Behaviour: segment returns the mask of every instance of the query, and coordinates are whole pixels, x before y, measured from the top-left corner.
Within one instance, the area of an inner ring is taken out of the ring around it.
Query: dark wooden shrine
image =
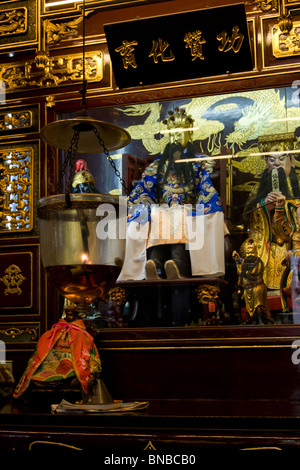
[[[200,466],[199,451],[209,448],[228,449],[259,448],[299,450],[300,426],[300,371],[297,350],[300,333],[300,324],[278,322],[274,325],[242,325],[231,296],[227,297],[233,286],[229,278],[215,281],[222,292],[226,315],[213,322],[197,313],[203,308],[195,299],[195,291],[199,286],[199,279],[169,283],[165,282],[120,284],[130,295],[130,309],[121,322],[104,327],[92,324],[88,325],[93,333],[102,359],[104,379],[114,399],[128,401],[149,401],[149,408],[136,413],[89,415],[59,415],[51,413],[50,406],[55,397],[42,401],[16,400],[0,414],[0,450],[33,450],[48,443],[62,444],[69,449],[99,450],[100,455],[142,453],[142,458],[148,458],[149,453],[195,454]],[[61,315],[62,303],[58,294],[48,282],[41,260],[36,202],[40,197],[55,194],[61,156],[40,139],[40,130],[47,123],[73,115],[81,111],[81,100],[78,91],[81,85],[82,25],[75,21],[80,15],[80,2],[75,1],[67,7],[57,6],[48,7],[37,0],[17,1],[21,16],[27,14],[28,28],[14,34],[0,36],[0,77],[6,86],[6,100],[1,104],[0,123],[0,185],[3,181],[2,156],[12,151],[28,153],[31,157],[30,220],[21,231],[0,227],[0,339],[5,342],[7,359],[12,362],[15,381],[19,380],[40,336],[56,322]],[[143,1],[128,2],[91,0],[88,4],[86,44],[89,68],[87,95],[89,112],[104,115],[111,108],[129,106],[131,111],[136,104],[172,103],[189,98],[292,87],[299,98],[299,51],[291,53],[276,43],[279,19],[284,6],[291,15],[296,29],[300,21],[299,2],[282,0],[277,2],[244,2],[253,64],[253,69],[217,75],[194,77],[180,81],[118,88],[115,82],[103,25],[112,23],[205,9],[208,3],[201,0]],[[125,153],[122,157],[123,173],[130,189],[151,159]],[[225,215],[229,218],[232,207],[229,191],[231,175],[223,160],[217,166],[217,184]],[[5,295],[4,272],[12,265],[18,266],[24,278],[20,293]],[[0,10],[5,16],[12,3],[1,1]],[[209,1],[209,7],[227,6],[228,1]],[[3,184],[0,188],[0,218],[3,211]],[[174,302],[172,311],[165,308],[165,298]],[[136,300],[142,313],[132,317]],[[55,36],[49,24],[56,25],[60,33]],[[106,172],[101,178],[109,180]],[[187,302],[186,288],[190,288]]]

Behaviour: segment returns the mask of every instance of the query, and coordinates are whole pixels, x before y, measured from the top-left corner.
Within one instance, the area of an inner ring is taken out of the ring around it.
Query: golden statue
[[[273,230],[278,244],[286,247],[285,257],[285,261],[282,263],[285,268],[281,283],[281,300],[284,312],[288,310],[286,297],[293,297],[293,308],[295,305],[295,301],[299,294],[296,292],[299,278],[299,272],[298,268],[300,252],[300,200],[289,201],[283,195],[277,198],[273,223]]]
[[[200,304],[202,304],[203,309],[202,311],[203,321],[203,325],[218,325],[221,323],[220,312],[221,308],[220,287],[208,284],[202,284],[197,289],[197,299]]]
[[[300,198],[300,192],[298,180],[295,168],[295,154],[286,152],[295,149],[295,143],[296,139],[293,133],[285,133],[276,135],[264,136],[259,139],[260,144],[259,149],[264,155],[266,166],[260,181],[254,187],[249,196],[245,209],[244,216],[248,219],[249,227],[249,237],[253,238],[257,243],[258,256],[261,258],[265,266],[264,279],[268,289],[279,291],[285,267],[282,263],[285,259],[285,252],[288,247],[283,244],[278,244],[274,236],[273,229],[273,222],[275,206],[278,197],[283,195],[288,199]]]
[[[257,243],[252,239],[250,238],[245,240],[241,246],[241,255],[236,251],[232,252],[232,256],[235,261],[237,267],[239,292],[244,300],[248,317],[244,324],[254,323],[275,323],[271,315],[268,304],[267,295],[267,288],[263,279],[264,269],[264,263],[257,255]]]

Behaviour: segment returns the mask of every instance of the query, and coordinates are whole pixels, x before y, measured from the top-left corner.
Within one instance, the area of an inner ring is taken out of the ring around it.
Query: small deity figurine
[[[79,383],[83,397],[88,393],[88,384],[93,378],[93,374],[101,371],[101,363],[98,351],[94,343],[93,337],[87,332],[84,322],[80,319],[77,310],[73,308],[65,308],[66,319],[61,319],[51,327],[52,328],[44,333],[39,340],[35,350],[28,363],[25,371],[14,391],[13,397],[18,398],[24,393],[31,383],[37,387],[41,387],[46,386],[55,390],[59,389],[60,385],[68,385],[71,389],[74,383]]]
[[[264,269],[264,265],[261,259],[257,255],[257,244],[253,239],[249,238],[241,246],[242,257],[238,252],[234,251],[232,255],[237,267],[239,292],[244,299],[248,317],[244,324],[257,323],[275,323],[271,315],[268,304],[267,295],[267,288],[263,279]]]
[[[95,181],[92,175],[88,170],[86,161],[82,159],[76,160],[75,169],[75,175],[72,183],[73,193],[98,193],[96,188]]]
[[[123,313],[124,307],[126,300],[126,292],[124,288],[118,287],[114,287],[109,290],[108,295],[108,301],[107,303],[108,309],[104,317],[109,327],[115,326],[120,327],[124,327],[129,326],[125,322],[123,317]]]
[[[207,284],[203,285],[200,285],[197,290],[197,300],[202,306],[203,325],[217,325],[221,324],[221,317],[220,312],[222,303],[220,297],[220,291],[219,287]]]

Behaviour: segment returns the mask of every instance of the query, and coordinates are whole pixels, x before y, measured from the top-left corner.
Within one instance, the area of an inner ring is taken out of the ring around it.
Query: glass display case
[[[184,110],[192,119],[192,144],[197,158],[192,164],[200,166],[209,161],[210,191],[216,190],[224,216],[224,232],[216,235],[224,241],[225,271],[220,274],[210,273],[185,276],[179,279],[119,279],[112,296],[98,306],[100,311],[110,311],[115,298],[119,300],[118,311],[127,326],[180,326],[264,324],[299,324],[298,312],[298,206],[300,202],[299,176],[300,166],[298,153],[299,149],[300,127],[299,90],[297,86],[291,86],[156,102],[149,102],[102,108],[92,108],[89,112],[91,117],[121,126],[131,134],[131,142],[124,148],[110,153],[117,169],[128,184],[125,190],[105,155],[81,155],[94,177],[97,189],[100,193],[127,196],[126,192],[132,195],[155,161],[160,159],[170,139],[170,131],[164,122],[175,109]],[[128,160],[135,162],[135,171],[128,172]],[[74,117],[75,113],[61,113],[59,119]],[[214,256],[212,247],[210,256]],[[196,261],[201,264],[201,257]]]

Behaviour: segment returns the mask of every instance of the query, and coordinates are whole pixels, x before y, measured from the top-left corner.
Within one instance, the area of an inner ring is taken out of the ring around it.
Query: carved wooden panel
[[[39,145],[36,141],[20,142],[15,141],[6,144],[0,145],[0,233],[15,234],[29,232],[34,229],[36,215],[35,206],[35,202],[39,195]]]
[[[59,18],[51,19],[45,19],[43,22],[43,41],[46,46],[47,47],[60,44],[62,40],[67,40],[71,38],[76,38],[78,35],[78,30],[79,26],[83,23],[83,16],[81,13],[79,16],[71,17],[63,17],[61,14]]]
[[[272,35],[272,44],[273,56],[277,58],[286,58],[295,56],[300,55],[300,20],[296,21],[293,21],[291,25],[292,29],[289,31],[282,31],[279,24],[275,24],[273,28]]]
[[[1,18],[0,33],[0,37],[26,33],[28,28],[28,11],[26,7],[20,6],[16,8],[5,9],[7,10],[1,10]]]
[[[15,246],[6,246],[0,247],[0,317],[7,316],[11,317],[17,315],[26,315],[39,314],[40,292],[39,267],[40,260],[39,245],[17,245]]]
[[[251,5],[255,9],[262,12],[268,12],[266,13],[277,11],[278,7],[278,0],[249,0],[245,2],[245,5],[249,6]]]
[[[33,146],[21,144],[12,147],[0,146],[0,209],[1,213],[0,222],[0,232],[29,231],[33,229],[33,186],[34,150]]]
[[[29,323],[23,323],[15,322],[12,324],[0,323],[0,340],[6,343],[13,343],[36,342],[39,337],[40,325],[38,322],[34,323],[33,322]]]
[[[39,105],[27,105],[25,106],[18,106],[3,108],[1,108],[0,115],[0,136],[9,135],[26,134],[28,133],[39,132],[40,125],[39,118]]]
[[[0,3],[0,50],[11,50],[15,51],[16,48],[27,47],[30,45],[36,44],[38,40],[38,0],[24,0],[21,2],[13,2],[9,1]]]
[[[0,79],[4,82],[7,93],[24,89],[56,87],[62,85],[80,83],[82,80],[82,53],[72,54],[67,54],[54,57],[50,57],[47,52],[38,52],[36,56],[31,60],[27,62],[21,62],[7,63],[0,65]],[[86,76],[89,81],[101,81],[103,77],[103,53],[99,50],[86,53]]]
[[[282,32],[280,25],[278,16],[276,15],[267,17],[261,19],[262,37],[262,46],[263,68],[276,67],[277,71],[281,69],[287,70],[287,66],[298,66],[299,60],[299,54],[300,52],[299,47],[300,15],[293,15],[292,29],[290,31]]]

